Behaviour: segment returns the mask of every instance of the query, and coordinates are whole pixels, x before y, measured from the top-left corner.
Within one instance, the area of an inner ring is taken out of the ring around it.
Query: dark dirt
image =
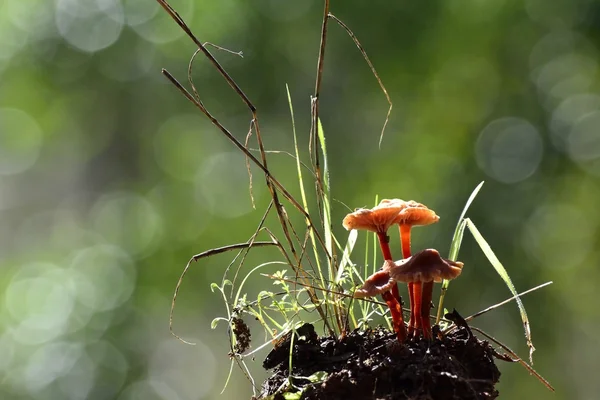
[[[501,376],[493,360],[494,352],[489,344],[474,337],[467,328],[462,327],[442,339],[436,339],[430,342],[423,339],[413,339],[402,345],[397,342],[395,334],[383,328],[365,331],[354,331],[340,340],[329,337],[319,338],[310,324],[306,324],[297,330],[294,340],[292,376],[305,378],[293,378],[293,385],[303,391],[301,399],[312,400],[358,399],[362,400],[431,399],[437,400],[454,399],[495,399],[499,393],[493,388]],[[264,382],[260,399],[275,394],[274,400],[284,399],[283,395],[275,392],[287,382],[291,338],[290,334],[274,346],[262,365],[267,369],[273,369],[273,375]],[[306,378],[320,371],[328,372],[326,378],[319,383],[312,383]]]

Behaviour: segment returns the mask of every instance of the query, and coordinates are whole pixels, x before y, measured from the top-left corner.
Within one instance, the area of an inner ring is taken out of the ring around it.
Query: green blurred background
[[[194,265],[182,288],[175,316],[175,331],[198,345],[186,347],[168,334],[168,313],[175,283],[190,256],[210,248],[249,239],[270,199],[261,175],[255,170],[254,184],[257,209],[252,209],[243,157],[159,74],[162,66],[184,81],[193,44],[153,0],[0,0],[0,289],[0,399],[245,399],[251,396],[251,387],[237,368],[228,389],[219,397],[229,366],[225,325],[211,331],[209,321],[225,312],[219,296],[210,292],[209,283],[219,281],[232,255],[225,255]],[[536,347],[535,368],[556,386],[554,395],[518,365],[500,362],[502,399],[597,399],[600,392],[597,283],[599,278],[600,168],[600,104],[598,66],[600,2],[592,0],[558,0],[332,1],[332,11],[359,36],[395,105],[381,150],[377,144],[387,109],[385,98],[353,43],[339,27],[331,23],[321,100],[321,118],[328,139],[336,232],[344,236],[341,220],[349,208],[372,205],[375,195],[419,200],[437,211],[440,223],[414,231],[414,248],[436,247],[446,254],[455,222],[469,193],[482,179],[487,181],[469,214],[509,270],[519,292],[551,279],[555,284],[525,297]],[[213,51],[258,108],[266,147],[273,150],[294,150],[284,84],[290,84],[300,141],[307,143],[323,3],[316,0],[173,0],[173,4],[201,39],[244,53],[244,58]],[[467,315],[510,296],[509,292],[467,233],[459,258],[466,264],[462,277],[451,285],[446,305]],[[209,63],[199,59],[193,76],[206,106],[243,141],[251,116]],[[526,358],[527,351],[516,305],[511,304],[479,318],[476,323]],[[274,153],[270,159],[275,175],[298,195],[294,160]],[[245,267],[278,258],[276,251],[256,251]],[[259,382],[267,375],[260,368],[262,352],[251,365]],[[257,279],[249,292],[272,288],[270,281]]]

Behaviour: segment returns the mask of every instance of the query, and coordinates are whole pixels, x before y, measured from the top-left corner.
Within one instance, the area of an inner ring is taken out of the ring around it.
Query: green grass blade
[[[494,268],[506,284],[513,295],[514,296],[519,296],[506,270],[494,253],[492,249],[471,220],[467,218],[467,225],[470,231],[483,252],[486,256]],[[516,297],[516,301],[520,312],[525,332],[526,341],[529,348],[529,359],[531,364],[533,365],[532,356],[535,349],[532,342],[531,336],[530,325],[525,308],[520,297]]]
[[[226,389],[229,383],[230,379],[231,378],[234,364],[235,361],[232,359],[230,363],[230,366],[228,374],[226,378],[226,380],[222,389],[220,393],[222,395]]]
[[[292,129],[293,133],[294,145],[296,160],[297,172],[303,205],[306,212],[308,212],[308,207],[305,189],[304,187],[302,173],[299,151],[296,131],[294,114],[292,101],[291,96],[288,85],[286,83],[286,89],[288,98],[288,102],[292,123]]]
[[[247,280],[254,272],[263,267],[270,265],[275,265],[279,264],[281,265],[288,266],[290,265],[282,261],[272,261],[270,262],[262,263],[254,268],[246,274],[237,290],[236,297],[235,295],[233,306],[237,306],[238,301],[240,297],[242,290]]]
[[[461,246],[466,224],[464,218],[468,210],[484,183],[483,180],[472,192],[467,201],[457,222],[450,247],[449,258],[451,260],[456,261]],[[436,317],[436,325],[441,319],[443,309],[444,311],[443,305],[445,297],[450,281],[445,279],[442,284],[438,309]]]
[[[299,183],[303,207],[307,214],[310,214],[305,190],[303,181],[302,168],[300,158],[295,123],[293,107],[289,87],[286,83],[286,88],[292,124],[293,137],[298,179]],[[314,227],[309,227],[311,242],[315,259],[315,262],[320,275],[321,282],[325,282],[322,273],[316,240],[314,233]],[[307,227],[311,223],[306,219]]]
[[[342,259],[339,266],[336,277],[335,281],[336,285],[341,280],[347,265],[352,265],[351,261],[350,256],[356,243],[358,235],[358,230],[351,230],[348,236],[347,242],[343,252]]]
[[[323,183],[324,187],[323,200],[324,228],[326,249],[329,255],[333,255],[333,248],[331,228],[331,192],[329,172],[327,150],[325,137],[322,125],[320,119],[318,121],[318,133],[320,145],[323,156]]]
[[[470,206],[479,192],[485,182],[483,180],[473,191],[468,199],[458,220],[453,237],[449,255],[449,259],[456,261],[462,240],[464,232],[464,227],[463,220]]]

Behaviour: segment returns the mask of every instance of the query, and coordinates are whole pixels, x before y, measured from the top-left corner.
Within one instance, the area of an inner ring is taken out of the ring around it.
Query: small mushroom
[[[424,205],[413,200],[402,202],[404,205],[397,216],[394,222],[399,225],[400,236],[403,258],[407,258],[411,256],[411,252],[410,248],[411,242],[411,228],[414,226],[421,226],[433,224],[439,220],[439,216],[437,216],[435,212]],[[408,328],[408,335],[412,334],[415,330],[420,328],[420,320],[417,316],[423,304],[421,282],[408,282],[408,287],[410,306],[411,311]]]
[[[390,309],[394,330],[396,332],[398,339],[401,343],[405,341],[407,337],[406,328],[404,324],[401,305],[401,301],[398,301],[390,291],[390,290],[395,287],[397,291],[397,284],[390,276],[388,271],[384,270],[379,270],[369,277],[366,280],[362,287],[354,291],[354,297],[358,298],[373,297],[377,295],[381,295]],[[386,263],[394,263],[390,260],[385,260]]]
[[[434,282],[440,282],[445,279],[450,280],[454,279],[459,276],[462,271],[463,263],[442,258],[437,250],[431,249],[425,249],[408,258],[392,263],[385,263],[383,270],[389,273],[390,278],[395,281],[410,282],[418,283],[420,288],[422,283],[422,293],[415,297],[422,298],[421,307],[416,309],[420,313],[416,317],[420,322],[423,332],[424,338],[431,339],[432,335],[429,314]]]
[[[399,199],[383,199],[380,204],[371,209],[360,208],[349,214],[343,219],[343,226],[348,230],[356,229],[361,230],[365,230],[377,233],[384,258],[387,260],[392,260],[391,253],[389,246],[389,238],[386,233],[389,227],[397,223],[401,211],[405,208],[407,203]]]
[[[359,209],[347,215],[343,221],[343,225],[347,230],[360,229],[375,232],[378,237],[384,260],[393,260],[389,244],[389,238],[387,231],[391,225],[395,224],[400,212],[407,206],[404,201],[397,199],[384,199],[378,205],[371,209]],[[401,305],[402,301],[396,284],[394,282],[390,288],[391,292],[381,292],[382,296],[390,308],[395,329],[398,335],[399,341],[404,341],[406,337],[406,329],[403,321]]]
[[[362,287],[355,290],[354,295],[355,298],[360,298],[373,297],[390,291],[392,286],[396,283],[390,276],[389,271],[379,270],[369,277],[366,280]],[[387,263],[392,261],[386,260]]]

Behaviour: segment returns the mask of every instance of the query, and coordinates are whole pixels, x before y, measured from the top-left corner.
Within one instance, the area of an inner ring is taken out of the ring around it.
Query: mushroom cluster
[[[418,336],[421,332],[427,340],[433,337],[429,318],[434,282],[440,282],[444,279],[455,279],[461,272],[463,264],[442,258],[437,250],[427,248],[411,256],[410,243],[410,234],[412,226],[427,225],[437,222],[439,218],[434,212],[422,204],[412,201],[405,201],[398,199],[384,199],[373,209],[359,209],[344,218],[343,225],[347,230],[360,229],[371,231],[377,234],[384,259],[383,267],[367,279],[362,287],[355,291],[354,297],[359,298],[381,295],[390,309],[394,329],[401,343],[409,336]],[[396,223],[399,227],[403,259],[395,262],[392,258],[387,230]],[[407,331],[401,308],[402,302],[396,282],[407,282],[410,305],[410,317]]]

